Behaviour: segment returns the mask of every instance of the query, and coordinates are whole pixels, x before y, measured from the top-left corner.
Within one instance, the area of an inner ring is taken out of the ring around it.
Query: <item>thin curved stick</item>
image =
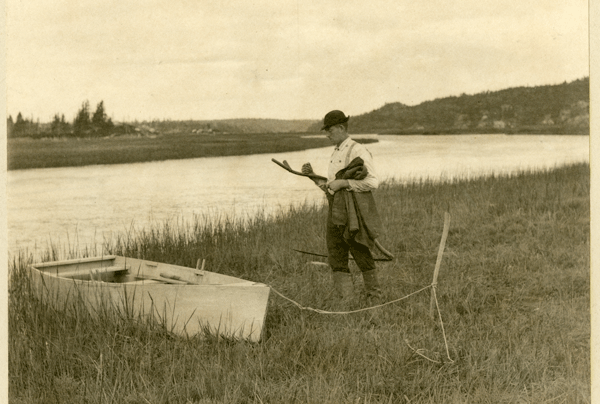
[[[376,238],[374,241],[374,242],[377,248],[389,259],[386,260],[390,260],[394,259],[394,255],[382,246]]]

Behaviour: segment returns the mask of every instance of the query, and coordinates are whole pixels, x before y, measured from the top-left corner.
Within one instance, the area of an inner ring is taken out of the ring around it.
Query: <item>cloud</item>
[[[221,118],[240,117],[317,118],[334,105],[343,106],[350,114],[362,113],[394,101],[412,104],[436,97],[504,88],[509,86],[545,84],[578,78],[587,73],[587,4],[583,1],[557,2],[553,0],[504,2],[465,0],[458,2],[429,1],[408,3],[389,0],[357,1],[231,1],[213,2],[152,0],[142,3],[126,0],[91,1],[41,0],[34,4],[13,0],[7,0],[7,81],[10,112],[22,110],[44,118],[60,111],[75,111],[83,100],[104,101],[118,117]]]

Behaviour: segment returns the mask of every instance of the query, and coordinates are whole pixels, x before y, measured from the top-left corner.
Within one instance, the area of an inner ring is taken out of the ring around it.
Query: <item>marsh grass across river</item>
[[[9,297],[9,394],[12,403],[59,402],[82,403],[285,403],[304,402],[335,403],[590,402],[590,259],[589,255],[590,193],[589,164],[577,164],[550,170],[435,182],[425,180],[402,184],[388,181],[378,189],[377,200],[387,231],[380,241],[397,256],[394,261],[378,264],[386,300],[399,299],[431,283],[446,210],[453,217],[438,281],[437,293],[452,362],[447,360],[439,321],[429,318],[429,292],[424,292],[389,306],[350,315],[326,315],[303,311],[272,293],[263,341],[255,344],[213,337],[184,339],[171,336],[159,324],[144,322],[107,310],[94,317],[75,304],[58,313],[31,297],[24,268],[32,258],[23,252],[12,257]],[[324,253],[324,207],[306,204],[275,217],[256,215],[241,222],[231,221],[215,224],[200,218],[187,223],[166,222],[161,226],[123,234],[104,248],[107,252],[193,267],[199,257],[206,259],[207,269],[268,284],[301,305],[335,311],[341,308],[332,296],[330,272],[307,263],[315,258],[296,253],[291,248]],[[64,259],[59,245],[47,249],[45,260]],[[358,296],[351,309],[366,307],[369,303]],[[360,277],[355,277],[355,287],[360,288]]]
[[[240,134],[219,134],[215,135],[182,133],[168,135],[103,138],[51,138],[34,140],[27,138],[7,139],[8,170],[34,168],[69,167],[102,164],[117,164],[192,158],[258,154],[259,153],[278,153],[330,146],[330,141],[325,137],[306,138],[301,134],[292,133]],[[360,142],[367,143],[374,140],[368,139]]]

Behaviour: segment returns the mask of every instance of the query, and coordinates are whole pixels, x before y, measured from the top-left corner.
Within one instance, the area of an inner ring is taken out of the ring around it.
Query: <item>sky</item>
[[[115,121],[166,119],[219,119],[242,118],[321,119],[327,111],[338,108],[350,115],[366,113],[393,102],[415,105],[435,98],[522,86],[556,84],[589,76],[588,0],[508,0],[416,1],[397,0],[345,1],[287,0],[227,0],[216,2],[197,0],[36,0],[6,0],[6,85],[7,113],[15,117],[17,113],[48,123],[57,112],[70,121],[86,99],[93,108],[102,100],[107,113]]]

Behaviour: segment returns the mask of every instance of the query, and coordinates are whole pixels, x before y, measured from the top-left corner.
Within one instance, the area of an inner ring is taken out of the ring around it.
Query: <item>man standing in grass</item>
[[[372,155],[365,147],[351,139],[348,134],[348,117],[341,111],[335,110],[326,114],[322,129],[335,147],[330,159],[327,182],[316,180],[314,182],[325,191],[329,202],[326,236],[329,264],[333,271],[333,278],[335,289],[344,300],[351,298],[354,290],[349,267],[349,253],[351,253],[363,276],[367,297],[381,297],[381,291],[377,277],[375,264],[371,251],[381,230],[381,222],[376,207],[372,191],[378,188],[379,182],[374,167]],[[304,174],[312,173],[311,164],[307,163],[301,168]]]

